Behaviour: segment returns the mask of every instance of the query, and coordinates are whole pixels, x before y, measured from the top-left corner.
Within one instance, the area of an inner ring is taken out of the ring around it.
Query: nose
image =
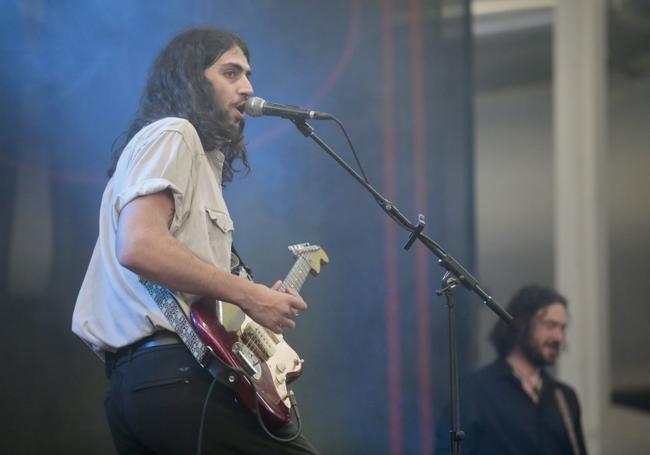
[[[243,76],[241,80],[241,84],[239,88],[239,94],[243,95],[246,98],[250,98],[253,94],[253,87],[250,81],[247,76]]]

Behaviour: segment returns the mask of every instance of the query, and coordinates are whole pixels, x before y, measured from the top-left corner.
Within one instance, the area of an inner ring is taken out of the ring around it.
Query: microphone
[[[264,99],[257,97],[251,97],[246,101],[244,109],[245,113],[252,117],[267,116],[276,116],[292,120],[325,120],[334,118],[330,114],[301,108],[296,106],[285,105],[266,102]]]

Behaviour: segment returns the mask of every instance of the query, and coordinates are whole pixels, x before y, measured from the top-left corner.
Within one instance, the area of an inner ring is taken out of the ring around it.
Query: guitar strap
[[[253,276],[252,269],[247,266],[241,258],[236,249],[233,243],[231,246],[231,273],[237,275],[246,277],[253,282]]]
[[[139,281],[146,289],[176,333],[200,365],[209,371],[212,376],[228,387],[233,388],[241,378],[241,372],[227,366],[211,354],[207,346],[200,340],[187,316],[181,307],[175,295],[167,288],[150,282],[139,276]],[[231,272],[239,274],[243,270],[252,277],[252,272],[241,260],[233,245],[232,249]]]
[[[140,276],[139,280],[145,287],[161,311],[176,333],[199,363],[203,366],[203,361],[208,351],[207,347],[198,337],[189,320],[180,306],[174,294],[168,289],[157,284],[151,283]]]
[[[572,450],[574,455],[580,455],[580,451],[575,428],[565,396],[560,387],[559,386],[554,389],[556,399],[563,421],[566,430],[571,444]]]

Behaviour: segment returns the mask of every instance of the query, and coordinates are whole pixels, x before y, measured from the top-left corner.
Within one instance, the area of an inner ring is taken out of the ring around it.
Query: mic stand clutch
[[[453,455],[460,455],[460,445],[465,436],[464,432],[460,428],[460,403],[458,381],[456,341],[455,301],[454,288],[460,283],[479,296],[486,305],[502,319],[509,324],[512,320],[512,316],[487,293],[480,285],[477,279],[470,274],[456,259],[449,255],[433,240],[422,232],[425,224],[423,215],[418,215],[418,224],[414,225],[398,210],[396,206],[386,199],[356,172],[325,143],[305,120],[299,119],[290,119],[305,137],[310,138],[315,142],[371,194],[383,210],[400,226],[410,232],[410,237],[404,248],[408,250],[417,239],[421,242],[438,258],[438,264],[447,270],[443,277],[442,289],[437,293],[446,295],[448,308],[449,326],[450,378],[451,427],[450,436],[452,451]]]

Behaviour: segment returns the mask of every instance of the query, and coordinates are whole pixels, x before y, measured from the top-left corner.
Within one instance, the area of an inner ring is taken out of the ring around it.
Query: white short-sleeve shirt
[[[187,120],[176,118],[164,118],[145,127],[135,135],[122,152],[114,174],[108,183],[101,201],[98,239],[77,299],[73,315],[72,330],[97,351],[113,350],[132,343],[160,329],[173,330],[135,274],[118,263],[115,250],[118,221],[123,208],[137,197],[170,189],[174,199],[175,213],[169,232],[197,257],[222,269],[229,271],[233,226],[222,192],[222,171],[224,156],[220,151],[205,152],[195,129]],[[175,293],[187,314],[190,304],[197,296]]]

